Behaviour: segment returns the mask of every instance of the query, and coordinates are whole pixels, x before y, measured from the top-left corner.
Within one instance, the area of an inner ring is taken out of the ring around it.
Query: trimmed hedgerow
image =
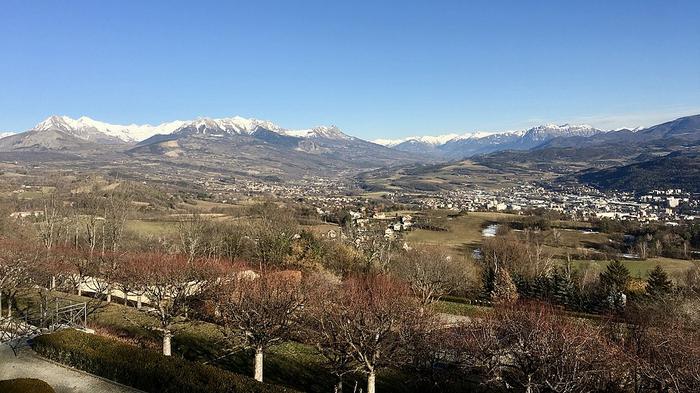
[[[17,379],[7,380],[0,381],[0,393],[55,393],[54,389],[47,383],[41,380],[32,378],[21,378]]]
[[[293,392],[292,389],[258,382],[251,378],[237,374],[212,366],[192,362],[176,357],[167,357],[155,352],[142,349],[107,338],[72,330],[64,330],[59,332],[34,338],[33,347],[36,352],[47,358],[108,379],[149,392],[157,393],[203,393],[207,392],[244,393]]]

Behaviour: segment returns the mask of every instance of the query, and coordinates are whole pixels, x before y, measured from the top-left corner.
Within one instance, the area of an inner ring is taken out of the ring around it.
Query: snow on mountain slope
[[[322,138],[344,140],[354,139],[353,138],[343,133],[338,127],[334,126],[320,126],[311,129],[291,130],[283,130],[281,133],[288,136],[304,138]]]
[[[208,118],[202,118],[192,121],[186,122],[174,132],[178,132],[185,129],[191,130],[195,130],[201,133],[214,134],[232,134],[236,135],[251,134],[259,127],[275,132],[279,132],[284,129],[271,122],[263,120],[251,119],[236,116],[229,118],[214,119]]]
[[[551,124],[534,127],[527,130],[492,132],[479,132],[460,134],[448,134],[433,136],[415,136],[398,139],[377,139],[372,142],[389,147],[393,147],[405,142],[412,141],[421,142],[436,146],[442,145],[459,140],[480,140],[484,138],[498,140],[504,137],[527,137],[533,140],[546,139],[550,137],[563,136],[590,136],[602,132],[588,125],[568,125],[570,124],[558,125]]]
[[[5,137],[10,136],[16,134],[13,132],[6,132],[0,131],[0,139],[4,138]]]
[[[405,142],[411,141],[420,142],[426,143],[432,145],[441,145],[453,139],[460,137],[460,135],[456,134],[443,134],[445,135],[429,136],[415,136],[398,139],[376,139],[371,142],[388,147],[393,147]]]
[[[547,124],[549,125],[543,125],[531,128],[525,132],[524,137],[534,141],[544,141],[556,137],[581,136],[587,137],[603,132],[589,125],[571,125],[567,124],[561,125]]]
[[[439,153],[450,158],[457,158],[507,149],[526,150],[537,146],[556,137],[582,136],[587,137],[603,132],[588,125],[556,125],[550,124],[535,127],[525,130],[497,132],[478,132],[459,135],[453,134],[434,136],[411,137],[398,140],[379,139],[374,142],[399,150],[417,153],[427,153],[434,154]]]
[[[84,116],[77,119],[73,119],[67,116],[51,116],[35,126],[33,130],[40,131],[55,130],[59,130],[84,140],[100,142],[109,140],[127,142],[135,142],[149,137],[156,134],[169,134],[186,123],[182,121],[176,121],[164,123],[156,126],[148,125],[116,125],[94,120]]]
[[[67,116],[51,116],[35,126],[32,130],[39,131],[55,130],[64,132],[81,139],[96,142],[139,142],[158,134],[165,135],[185,131],[216,135],[248,135],[260,128],[283,135],[304,138],[321,138],[343,140],[353,139],[334,126],[322,126],[309,129],[291,130],[283,128],[269,121],[237,116],[219,119],[203,118],[190,121],[173,121],[154,126],[150,125],[119,125],[102,122],[84,116],[77,119],[73,119]]]

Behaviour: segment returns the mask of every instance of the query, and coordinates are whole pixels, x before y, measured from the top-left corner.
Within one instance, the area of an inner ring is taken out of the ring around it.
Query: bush
[[[84,333],[74,330],[64,330],[57,333],[36,337],[33,342],[33,347],[36,352],[50,359],[120,383],[153,393],[194,393],[217,392],[240,393],[291,392],[294,390],[279,386],[261,383],[253,379],[212,366],[191,362],[180,358],[164,356],[156,352],[145,350],[107,338]]]
[[[55,393],[54,389],[48,384],[42,380],[30,378],[19,378],[21,379],[16,379],[0,381],[0,393]]]

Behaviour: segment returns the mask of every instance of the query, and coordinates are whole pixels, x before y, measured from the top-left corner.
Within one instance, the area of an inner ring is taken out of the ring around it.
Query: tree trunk
[[[256,347],[254,366],[255,367],[254,372],[254,377],[257,381],[262,382],[263,380],[263,348],[261,347]]]
[[[142,296],[143,295],[139,294],[137,296],[137,309],[139,309],[139,311],[142,307]]]
[[[7,305],[7,317],[10,318],[12,317],[12,298],[8,296]],[[0,313],[1,315],[1,311]]]
[[[171,356],[171,340],[172,334],[170,330],[166,330],[163,334],[163,355],[167,356]]]
[[[0,289],[0,319],[2,316],[2,292]]]
[[[51,290],[55,290],[56,286],[56,277],[54,276],[52,276],[51,281]]]
[[[342,393],[343,389],[343,382],[342,378],[339,378],[334,387],[334,393]]]
[[[375,382],[376,378],[375,371],[371,371],[368,376],[367,381],[367,393],[375,393]]]

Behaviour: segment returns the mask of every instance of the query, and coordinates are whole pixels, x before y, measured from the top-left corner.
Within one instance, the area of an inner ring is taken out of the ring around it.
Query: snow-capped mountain
[[[433,136],[412,137],[398,140],[379,139],[373,142],[399,150],[415,153],[421,153],[441,156],[449,158],[458,158],[504,150],[527,150],[538,146],[554,138],[575,136],[588,137],[604,132],[588,125],[555,125],[551,124],[538,126],[525,130],[491,133],[483,132],[469,133],[460,135],[452,134]]]
[[[65,116],[51,116],[34,127],[31,131],[60,131],[83,140],[100,143],[111,143],[124,142],[131,143],[145,140],[156,135],[166,135],[180,132],[201,133],[215,135],[249,135],[261,128],[285,136],[304,138],[351,139],[351,137],[345,134],[335,126],[322,126],[309,129],[292,130],[281,127],[269,121],[237,116],[218,119],[204,118],[188,121],[175,121],[163,123],[159,125],[121,125],[111,124],[95,120],[85,116],[75,119]]]
[[[0,139],[16,134],[13,132],[8,132],[0,131]]]
[[[354,139],[354,138],[343,133],[338,127],[334,126],[320,126],[309,129],[293,130],[283,130],[282,133],[288,136],[304,138],[321,138],[341,140],[345,140]]]
[[[296,130],[283,128],[272,122],[263,120],[245,118],[237,116],[231,118],[213,119],[205,118],[186,123],[171,133],[177,133],[184,132],[215,135],[251,135],[260,129],[273,132],[279,135],[300,138],[319,138],[343,140],[353,139],[335,126],[321,126],[308,129],[304,129]]]
[[[550,124],[548,125],[543,125],[532,128],[528,130],[524,133],[523,138],[535,142],[542,142],[555,137],[567,137],[576,136],[589,137],[603,132],[589,125],[568,125],[570,124],[558,125]]]
[[[394,147],[403,143],[406,142],[422,143],[436,146],[441,145],[453,139],[460,137],[460,135],[456,134],[443,134],[445,135],[429,136],[415,136],[398,139],[377,139],[372,141],[374,143],[389,147]]]
[[[32,129],[35,131],[49,131],[47,130],[61,131],[83,140],[101,143],[108,142],[134,142],[142,140],[156,134],[168,134],[183,126],[186,122],[180,121],[167,122],[156,126],[150,125],[139,125],[135,124],[127,125],[121,125],[111,124],[95,120],[84,116],[77,119],[73,119],[67,116],[51,116],[38,124]]]

